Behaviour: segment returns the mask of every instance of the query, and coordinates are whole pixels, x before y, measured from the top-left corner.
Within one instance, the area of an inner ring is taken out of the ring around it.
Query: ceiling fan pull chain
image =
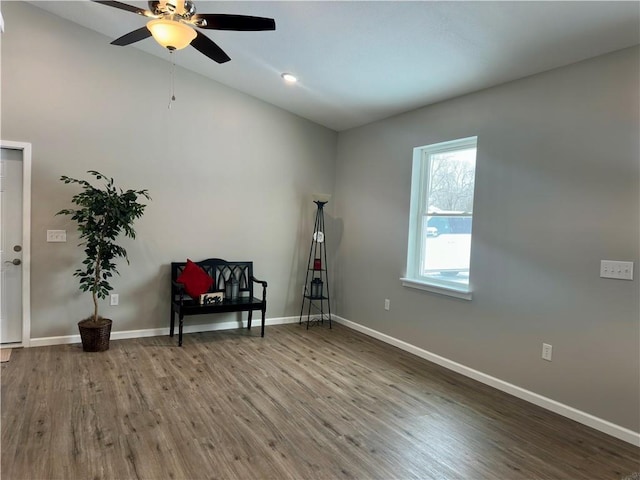
[[[174,50],[169,50],[170,60],[171,60],[170,79],[170,85],[171,95],[170,100],[168,105],[168,109],[171,109],[172,102],[176,101],[175,96],[175,63],[173,55]]]

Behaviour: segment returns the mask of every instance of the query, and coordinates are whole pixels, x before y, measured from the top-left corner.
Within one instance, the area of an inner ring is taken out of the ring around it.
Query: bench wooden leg
[[[266,309],[263,308],[262,310],[262,314],[261,333],[261,337],[264,337],[265,331],[265,321]]]
[[[172,337],[174,336],[175,318],[175,313],[171,307],[170,329],[170,337]]]
[[[251,329],[252,321],[252,310],[249,310],[248,313],[248,325],[247,327],[249,331]]]
[[[183,328],[183,321],[184,315],[180,314],[179,319],[179,346],[182,346]]]

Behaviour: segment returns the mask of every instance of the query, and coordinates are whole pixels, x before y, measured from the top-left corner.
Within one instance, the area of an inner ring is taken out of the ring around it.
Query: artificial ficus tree
[[[100,320],[98,313],[98,299],[105,299],[113,288],[110,283],[113,274],[118,273],[115,261],[119,258],[123,258],[129,263],[126,250],[116,242],[121,234],[135,239],[134,221],[143,215],[146,205],[138,202],[139,196],[151,200],[147,190],[124,190],[114,185],[114,180],[94,170],[87,171],[99,181],[104,181],[103,185],[97,187],[86,181],[63,176],[59,179],[66,184],[78,184],[83,190],[72,197],[72,203],[78,208],[61,210],[56,215],[69,215],[77,223],[81,241],[80,246],[84,246],[85,257],[81,267],[74,272],[74,276],[79,277],[80,291],[93,293],[94,311],[91,320],[97,324]]]

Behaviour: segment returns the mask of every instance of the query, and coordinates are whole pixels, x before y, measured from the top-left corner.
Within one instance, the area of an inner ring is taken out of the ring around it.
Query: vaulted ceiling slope
[[[640,44],[640,2],[590,1],[492,2],[372,1],[241,1],[217,2],[194,0],[199,13],[228,13],[269,17],[276,19],[277,30],[272,32],[240,32],[207,30],[206,34],[224,49],[233,60],[220,66],[190,47],[176,53],[176,64],[337,131],[341,131],[433,103],[635,45]],[[33,1],[29,3],[105,35],[108,42],[144,25],[145,18],[84,0],[80,1]],[[112,48],[136,48],[168,60],[167,51],[149,38],[130,46]],[[284,84],[280,76],[283,71],[298,75],[299,83],[293,86]],[[126,3],[147,9],[147,2],[134,1]]]

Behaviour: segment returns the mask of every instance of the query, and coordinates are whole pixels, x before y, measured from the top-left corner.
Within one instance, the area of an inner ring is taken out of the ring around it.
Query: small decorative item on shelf
[[[322,298],[323,294],[323,283],[321,279],[319,278],[314,278],[311,283],[311,297],[314,298]]]
[[[314,258],[313,269],[316,270],[322,270],[322,263],[320,258],[316,258],[315,260]]]

